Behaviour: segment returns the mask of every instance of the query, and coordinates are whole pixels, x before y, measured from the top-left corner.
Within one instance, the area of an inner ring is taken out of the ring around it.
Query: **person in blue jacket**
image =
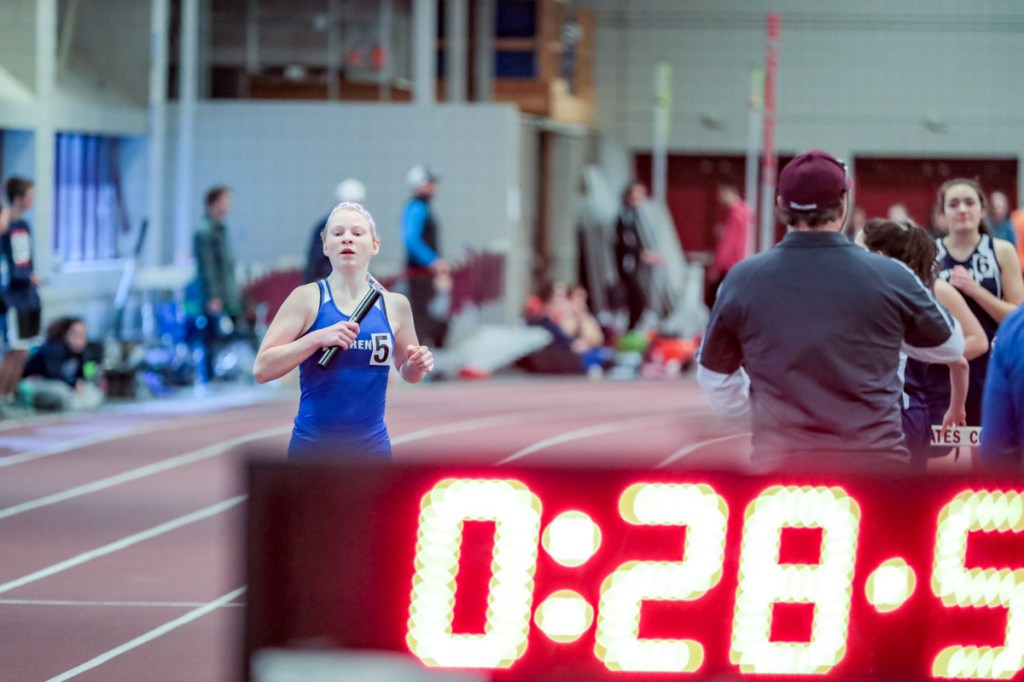
[[[401,222],[402,235],[406,253],[406,276],[408,283],[408,292],[413,314],[418,323],[421,335],[425,343],[435,346],[442,346],[447,330],[447,321],[432,314],[431,304],[438,292],[435,282],[435,277],[445,277],[448,273],[448,265],[441,255],[439,227],[430,204],[435,193],[439,176],[426,165],[416,165],[407,173],[406,183],[413,195],[404,207]]]
[[[371,258],[378,253],[380,244],[373,218],[362,205],[343,201],[329,215],[323,235],[323,252],[331,260],[332,273],[325,279],[299,286],[287,297],[268,328],[254,363],[254,376],[260,384],[281,377],[299,367],[301,396],[288,451],[290,460],[319,455],[389,459],[391,455],[390,437],[384,420],[386,391],[391,366],[409,383],[418,383],[435,367],[430,348],[419,343],[410,304],[406,296],[386,290],[360,324],[349,317],[375,283],[367,272]],[[323,351],[332,346],[340,349],[326,367],[318,364]]]
[[[987,468],[1024,469],[1024,308],[1018,308],[1002,321],[992,345],[982,400],[980,453],[982,465]]]

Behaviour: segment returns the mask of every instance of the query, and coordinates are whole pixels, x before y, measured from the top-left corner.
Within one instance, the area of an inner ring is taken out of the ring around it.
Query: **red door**
[[[912,219],[919,225],[927,226],[939,187],[946,181],[953,178],[966,178],[980,181],[985,192],[1001,191],[1008,197],[1011,207],[1017,206],[1018,161],[1007,159],[945,159],[856,157],[854,174],[854,202],[864,208],[869,218],[885,217],[893,204],[902,204]]]

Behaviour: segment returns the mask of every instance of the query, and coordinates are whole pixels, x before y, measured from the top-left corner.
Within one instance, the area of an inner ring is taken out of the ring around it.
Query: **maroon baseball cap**
[[[783,206],[795,211],[810,211],[832,207],[838,204],[843,193],[852,187],[844,164],[826,152],[819,150],[812,150],[794,157],[780,173],[778,187]]]

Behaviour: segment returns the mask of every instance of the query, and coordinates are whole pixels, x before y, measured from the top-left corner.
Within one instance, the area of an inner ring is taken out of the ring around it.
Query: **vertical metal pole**
[[[748,134],[746,155],[744,196],[750,209],[751,221],[748,230],[747,254],[752,254],[756,252],[757,246],[758,207],[758,170],[760,154],[761,127],[761,120],[763,113],[764,81],[764,69],[754,68],[751,74],[751,79],[748,120]]]
[[[194,223],[200,212],[194,201],[193,181],[194,147],[194,129],[197,99],[198,11],[198,0],[182,0],[182,19],[179,64],[179,119],[176,151],[175,206],[175,262],[186,262],[190,256]]]
[[[260,70],[260,32],[259,30],[260,0],[248,0],[246,14],[246,71],[248,76],[252,76],[258,74]]]
[[[384,0],[380,3],[379,24],[379,43],[382,50],[383,62],[380,69],[378,91],[380,101],[391,101],[391,89],[393,78],[392,38],[393,0]]]
[[[337,101],[340,97],[339,79],[341,68],[341,54],[343,49],[340,33],[340,21],[341,13],[338,6],[339,0],[327,0],[326,5],[327,27],[326,55],[327,97],[328,101]]]
[[[656,64],[655,75],[654,135],[652,147],[652,196],[659,203],[665,206],[667,191],[667,149],[670,132],[672,101],[672,66],[667,62],[661,61]]]
[[[162,261],[164,214],[164,186],[166,139],[166,115],[168,46],[169,0],[151,0],[149,96],[148,106],[149,128],[148,179],[148,228],[144,252],[144,262],[154,264]]]
[[[467,47],[468,21],[467,0],[446,0],[445,54],[445,88],[447,102],[465,102],[467,95]]]
[[[473,97],[475,101],[488,102],[493,99],[494,65],[494,40],[496,16],[496,0],[477,0],[474,35],[474,88]]]
[[[434,104],[436,100],[437,46],[437,0],[413,0],[413,103],[420,105]]]
[[[762,171],[761,218],[761,237],[760,250],[765,251],[774,244],[774,199],[776,183],[777,165],[775,148],[776,98],[776,77],[778,66],[778,53],[781,19],[777,13],[769,13],[767,17],[767,47],[765,77],[764,136]]]
[[[56,228],[54,224],[56,129],[52,112],[56,88],[57,48],[58,23],[57,18],[57,0],[37,0],[36,27],[36,83],[38,102],[34,134],[35,140],[35,201],[33,211],[34,224],[33,245],[33,257],[35,269],[44,278],[54,269],[54,237]]]

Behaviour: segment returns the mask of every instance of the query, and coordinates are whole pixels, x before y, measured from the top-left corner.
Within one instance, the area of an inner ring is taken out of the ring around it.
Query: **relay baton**
[[[360,324],[375,304],[382,294],[381,290],[371,280],[369,291],[359,303],[348,320]],[[326,368],[340,348],[337,346],[333,346],[324,350],[318,362],[319,367]]]

